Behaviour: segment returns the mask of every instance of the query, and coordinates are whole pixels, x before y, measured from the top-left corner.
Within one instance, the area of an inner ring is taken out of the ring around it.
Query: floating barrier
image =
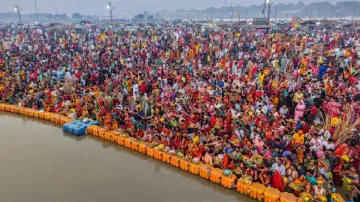
[[[222,170],[218,168],[214,168],[216,169],[212,169],[210,175],[210,181],[214,182],[215,183],[220,184],[222,180],[223,170]]]
[[[158,160],[162,160],[162,154],[164,153],[155,149],[153,153],[153,158],[154,158]]]
[[[182,170],[189,171],[190,167],[190,165],[191,163],[187,161],[183,160],[180,160],[180,167]]]
[[[86,121],[77,120],[63,124],[63,130],[66,132],[68,132],[77,136],[81,136],[85,134],[87,130],[88,127],[92,125],[96,125],[100,124],[96,121]],[[51,116],[50,120],[55,123],[60,124],[67,121],[62,118],[63,117],[55,116]]]
[[[199,173],[200,177],[201,177],[205,179],[210,179],[212,167],[208,165],[204,164],[203,163],[200,167],[200,175]]]
[[[147,146],[144,144],[140,143],[139,146],[139,152],[140,152],[144,154],[146,154],[147,150]]]
[[[149,147],[146,149],[146,155],[152,157],[153,157],[154,153],[154,149]]]
[[[221,179],[221,185],[227,188],[233,188],[235,184],[236,180],[236,176],[232,174],[233,175],[227,176],[223,175]]]
[[[175,167],[179,167],[180,165],[180,163],[181,159],[175,156],[171,157],[171,165],[173,165]]]
[[[199,175],[200,171],[200,164],[192,164],[191,162],[190,167],[189,171],[193,174],[196,175]]]
[[[282,192],[280,196],[280,202],[292,202],[297,200],[297,197],[293,194],[286,192]]]
[[[257,182],[252,183],[249,187],[250,192],[249,195],[251,197],[258,200],[262,200],[264,197],[264,193],[266,188],[265,185],[261,184]]]
[[[133,141],[131,145],[131,149],[137,151],[139,150],[139,142],[135,141]]]
[[[236,190],[240,193],[244,194],[245,195],[249,195],[250,193],[250,185],[245,183],[242,183],[240,178],[237,183],[237,187]]]
[[[158,160],[168,163],[175,167],[178,167],[193,174],[221,185],[226,188],[232,188],[236,185],[236,191],[249,196],[257,200],[267,202],[291,202],[298,201],[298,198],[293,194],[285,192],[282,193],[277,189],[270,187],[266,187],[262,184],[256,182],[249,184],[240,179],[238,181],[235,175],[226,173],[222,169],[214,168],[212,166],[205,164],[195,164],[184,160],[178,157],[163,152],[150,147],[145,143],[140,142],[131,137],[126,137],[120,134],[98,126],[98,122],[94,121],[83,122],[79,120],[72,121],[71,118],[47,112],[41,112],[33,109],[23,108],[5,104],[0,104],[0,111],[6,111],[50,121],[54,123],[63,125],[64,130],[76,135],[82,135],[86,133],[96,136],[126,147],[133,150],[138,151],[148,156],[153,157]],[[336,197],[334,193],[334,198],[338,199],[342,199],[339,193]]]
[[[270,187],[267,187],[264,192],[264,202],[277,202],[280,198],[281,193],[278,189]]]
[[[162,155],[162,159],[161,160],[166,163],[171,164],[171,155],[164,153]]]

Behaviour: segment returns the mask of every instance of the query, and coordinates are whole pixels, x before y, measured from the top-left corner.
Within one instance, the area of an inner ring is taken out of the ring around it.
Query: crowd
[[[251,28],[213,29],[200,30],[197,26],[150,27],[131,31],[121,28],[87,28],[77,29],[66,25],[55,28],[35,28],[24,26],[14,33],[11,28],[0,28],[0,102],[52,112],[80,119],[86,118],[97,120],[105,128],[123,132],[142,141],[176,155],[182,155],[195,163],[201,162],[230,171],[238,177],[291,192],[298,196],[303,192],[309,193],[316,200],[331,201],[331,193],[335,192],[335,185],[343,184],[350,200],[358,200],[359,177],[360,83],[360,34],[350,29],[336,30],[320,28],[286,28],[279,33],[259,34]]]

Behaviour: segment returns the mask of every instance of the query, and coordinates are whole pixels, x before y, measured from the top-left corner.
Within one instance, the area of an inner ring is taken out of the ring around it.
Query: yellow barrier
[[[112,132],[108,131],[104,133],[103,138],[106,140],[110,141],[111,139],[111,133]]]
[[[180,161],[181,159],[175,156],[171,157],[171,165],[173,165],[175,167],[179,167],[180,165]]]
[[[251,197],[258,200],[262,200],[264,196],[264,194],[266,187],[264,185],[257,182],[252,183],[249,187],[250,193],[249,192],[250,197]]]
[[[125,145],[125,140],[127,139],[122,137],[120,135],[118,138],[118,142],[116,142],[120,145]]]
[[[154,153],[154,149],[149,147],[147,147],[146,152],[147,156],[153,157]]]
[[[15,109],[15,113],[20,114],[21,114],[21,109],[23,108],[18,107]]]
[[[133,141],[131,145],[131,149],[132,149],[136,151],[140,150],[139,149],[139,142],[135,141]]]
[[[223,170],[216,168],[214,169],[212,169],[210,175],[210,181],[211,181],[218,184],[221,183],[222,180]]]
[[[98,126],[94,125],[87,127],[87,133],[93,135],[95,135],[97,133],[94,131],[98,129]]]
[[[171,161],[171,155],[164,153],[162,155],[162,159],[161,160],[166,163],[169,163],[170,165]]]
[[[116,143],[117,143],[118,139],[119,136],[113,133],[112,132],[110,139],[111,142]]]
[[[277,189],[271,187],[267,187],[265,190],[264,195],[264,202],[277,202],[280,198],[281,192]]]
[[[4,111],[10,111],[10,105],[6,105],[4,109],[6,110]]]
[[[142,154],[146,154],[147,146],[145,144],[141,144],[140,142],[139,147],[139,152],[144,153]]]
[[[44,112],[45,118],[44,119],[48,121],[51,121],[51,119],[53,115],[53,114],[46,112]],[[25,114],[26,115],[28,115],[28,111],[26,109]]]
[[[15,112],[15,108],[17,107],[14,106],[10,106],[9,109],[10,112],[14,113]]]
[[[190,162],[184,160],[180,160],[180,167],[182,170],[189,171],[190,167]]]
[[[33,114],[35,114],[34,110],[29,109],[28,112],[28,113],[30,117],[34,117],[35,115]]]
[[[239,179],[237,183],[237,187],[236,190],[240,193],[247,195],[250,193],[250,185],[243,183],[242,183],[240,179]]]
[[[131,148],[131,146],[132,140],[131,140],[128,138],[125,139],[125,145],[124,143],[125,147],[130,148]]]
[[[45,119],[45,114],[42,112],[39,113],[39,118],[41,119]],[[22,112],[20,113],[24,114],[25,113],[23,109],[22,108]]]
[[[292,202],[297,200],[297,197],[293,194],[286,192],[282,192],[280,196],[280,202]]]
[[[232,188],[233,186],[234,184],[235,186],[236,176],[234,175],[228,176],[224,176],[223,174],[221,181],[221,185],[227,188]]]
[[[212,167],[208,165],[204,164],[203,163],[200,167],[200,177],[201,177],[205,179],[210,179],[210,178]]]
[[[199,175],[200,171],[200,164],[195,164],[191,163],[190,165],[190,169],[189,170],[192,174]]]
[[[162,160],[162,153],[164,153],[158,150],[154,149],[153,153],[153,157],[158,160]]]

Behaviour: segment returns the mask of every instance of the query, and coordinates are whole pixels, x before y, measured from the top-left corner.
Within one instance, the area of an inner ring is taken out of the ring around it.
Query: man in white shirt
[[[280,159],[278,159],[276,163],[272,164],[271,168],[269,169],[272,171],[279,171],[282,176],[285,176],[286,172],[286,168],[285,167],[282,163]]]
[[[333,139],[331,138],[328,140],[323,141],[322,145],[325,146],[326,150],[334,149],[334,146]]]

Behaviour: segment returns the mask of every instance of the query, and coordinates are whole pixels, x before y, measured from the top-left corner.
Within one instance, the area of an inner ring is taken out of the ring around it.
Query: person
[[[263,171],[261,171],[261,173],[259,175],[260,182],[264,185],[268,187],[269,185],[270,187],[270,178],[271,180],[270,175],[272,173],[270,173],[265,170]]]
[[[305,138],[305,137],[302,130],[300,130],[296,133],[294,133],[293,138],[293,144],[295,145],[299,145],[299,146],[304,144]]]
[[[323,187],[324,184],[323,181],[320,181],[316,183],[318,184],[313,187],[314,193],[314,198],[316,199],[320,199],[321,201],[323,197],[326,197],[326,191]]]
[[[295,168],[293,164],[292,163],[289,169],[287,169],[286,173],[286,177],[287,177],[290,183],[297,179],[298,177],[298,173]]]
[[[297,104],[295,110],[294,120],[297,121],[298,121],[303,117],[305,112],[306,106],[303,100],[300,100]]]
[[[276,159],[278,160],[274,163],[272,165],[270,169],[270,170],[274,172],[277,171],[283,176],[285,176],[286,172],[286,168],[285,167],[282,163],[281,159]]]
[[[308,171],[307,170],[306,175],[305,177],[308,182],[311,183],[312,186],[315,186],[316,184],[316,178],[315,178],[313,173],[310,172],[312,171]]]

